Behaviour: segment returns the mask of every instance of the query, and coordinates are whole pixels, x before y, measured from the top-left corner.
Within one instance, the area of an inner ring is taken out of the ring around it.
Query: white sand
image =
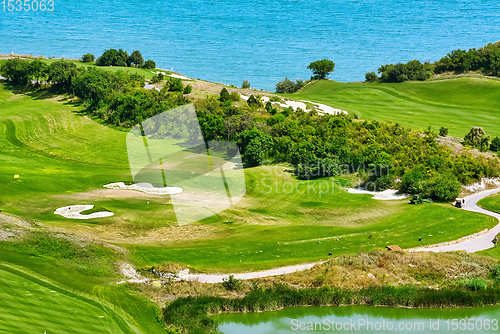
[[[316,103],[309,101],[303,101],[306,102],[316,105],[318,109],[322,112],[329,114],[333,114],[336,115],[341,113],[348,114],[346,111],[339,109],[333,108],[329,106],[324,104]]]
[[[70,206],[59,208],[53,213],[59,215],[60,215],[66,218],[75,219],[87,219],[100,218],[112,216],[115,214],[113,212],[105,211],[92,213],[87,215],[82,215],[80,212],[92,209],[95,205],[74,205]]]
[[[184,80],[191,80],[191,78],[186,77],[186,76],[174,74],[167,74],[168,76],[181,79]]]
[[[388,189],[384,191],[380,192],[368,191],[363,188],[347,188],[347,192],[354,194],[371,194],[373,199],[382,200],[400,200],[408,197],[408,195],[407,194],[403,194],[397,195],[395,194],[399,191],[398,190]]]
[[[491,188],[496,188],[500,186],[500,178],[484,178],[479,182],[468,185],[462,186],[462,191],[468,193],[475,193]]]
[[[118,182],[104,185],[105,188],[111,189],[134,190],[139,191],[150,194],[161,195],[171,195],[180,193],[184,190],[179,187],[167,187],[155,188],[152,184],[148,183],[139,183],[126,186],[124,182]]]

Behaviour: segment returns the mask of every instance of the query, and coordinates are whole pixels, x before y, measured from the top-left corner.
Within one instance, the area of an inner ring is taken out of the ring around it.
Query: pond
[[[414,309],[364,306],[346,306],[344,307],[305,307],[289,308],[273,312],[225,314],[217,315],[216,319],[220,322],[220,331],[225,334],[273,334],[317,332],[390,333],[494,333],[499,332],[500,306],[492,306],[473,308],[445,309]]]

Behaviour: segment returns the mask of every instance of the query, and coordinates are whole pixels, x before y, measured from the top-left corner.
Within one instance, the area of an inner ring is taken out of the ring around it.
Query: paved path
[[[453,251],[459,251],[474,252],[484,250],[494,246],[492,240],[500,231],[500,224],[497,224],[494,228],[483,234],[474,238],[455,244],[430,248],[415,249],[414,251],[442,252]],[[260,278],[268,276],[275,276],[285,274],[292,273],[309,269],[323,262],[304,264],[273,269],[264,271],[239,274],[233,274],[236,279],[247,279]],[[490,195],[500,192],[500,188],[496,189],[488,190],[465,197],[465,204],[463,209],[469,211],[485,214],[494,217],[500,221],[500,215],[491,211],[480,208],[477,204],[478,201]],[[223,278],[227,278],[230,274],[188,274],[182,276],[182,279],[202,282],[203,283],[219,283],[223,281]]]
[[[233,274],[236,279],[240,279],[244,280],[247,279],[260,278],[270,276],[275,276],[292,273],[309,269],[323,262],[317,262],[315,263],[297,265],[278,268],[258,272],[254,272],[238,274]],[[202,283],[221,283],[223,280],[223,278],[227,278],[230,274],[188,274],[186,275],[182,275],[181,279],[187,280],[198,281]]]
[[[494,245],[492,241],[497,234],[500,233],[500,224],[497,224],[494,228],[483,234],[474,238],[458,243],[450,245],[417,249],[413,251],[445,252],[450,251],[459,251],[474,252],[492,248]],[[465,205],[463,209],[469,211],[485,214],[494,217],[500,221],[500,214],[480,208],[477,204],[478,201],[490,195],[500,192],[500,188],[488,190],[465,197]]]

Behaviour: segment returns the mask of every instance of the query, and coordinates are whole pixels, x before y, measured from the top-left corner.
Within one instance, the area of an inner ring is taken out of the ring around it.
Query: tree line
[[[85,112],[91,116],[98,118],[107,124],[127,128],[131,128],[142,121],[166,110],[189,103],[189,99],[183,95],[189,93],[190,89],[185,88],[180,79],[174,78],[168,79],[160,92],[154,89],[148,90],[144,89],[145,83],[145,76],[135,73],[129,74],[123,71],[110,71],[92,67],[79,67],[73,61],[65,60],[59,60],[48,64],[38,59],[32,61],[15,58],[6,61],[0,68],[1,75],[7,78],[12,85],[32,85],[40,89],[50,89],[60,92],[72,94],[82,99],[85,107]]]
[[[96,59],[94,55],[89,53],[82,56],[82,62],[87,63],[96,61],[95,62],[97,66],[108,66],[129,67],[134,66],[148,69],[152,69],[156,68],[156,63],[152,60],[146,60],[145,62],[143,57],[139,50],[135,50],[129,56],[128,52],[121,49],[109,49],[104,51],[102,55]]]
[[[500,76],[500,42],[495,43],[491,43],[479,49],[472,48],[468,50],[457,49],[449,53],[438,61],[432,63],[428,62],[422,63],[418,60],[412,60],[406,63],[389,64],[378,67],[378,74],[372,71],[365,74],[365,78],[367,82],[376,82],[374,81],[387,82],[422,81],[429,79],[434,75],[449,72],[456,74],[471,72],[475,72],[486,75],[495,76]]]

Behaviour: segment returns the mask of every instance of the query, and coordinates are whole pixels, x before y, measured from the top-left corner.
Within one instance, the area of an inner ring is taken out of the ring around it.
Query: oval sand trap
[[[115,214],[113,212],[105,211],[92,213],[87,215],[82,215],[81,212],[92,209],[95,205],[71,205],[73,206],[68,206],[57,209],[54,214],[60,215],[66,218],[75,219],[85,219],[102,218],[112,216]]]
[[[382,192],[368,191],[363,188],[348,188],[347,191],[352,194],[371,194],[373,199],[382,200],[399,200],[404,199],[408,197],[409,196],[405,194],[397,195],[398,190],[388,189]]]

